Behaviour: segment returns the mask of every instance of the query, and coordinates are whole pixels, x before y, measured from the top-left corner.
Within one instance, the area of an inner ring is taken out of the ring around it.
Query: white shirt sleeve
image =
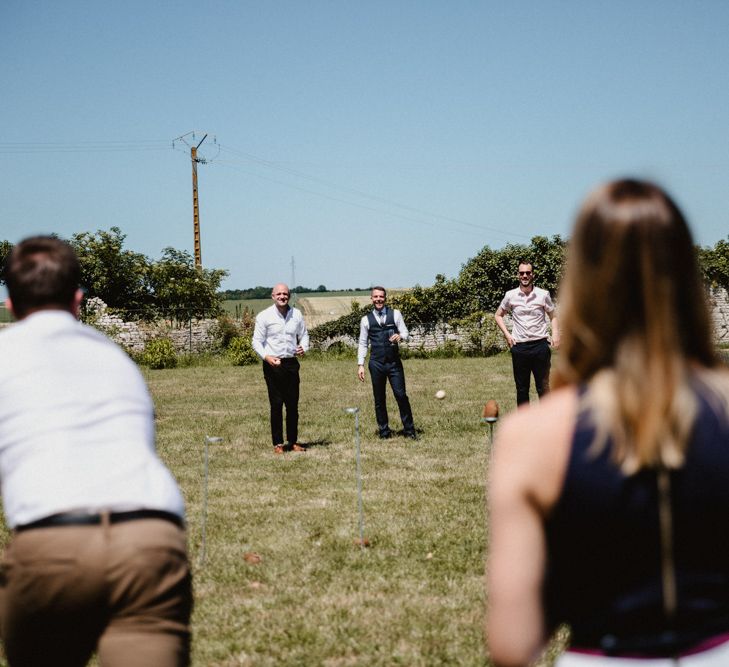
[[[367,315],[361,318],[360,327],[360,331],[358,345],[358,365],[363,365],[367,355],[368,343],[369,322]]]
[[[261,359],[264,359],[266,355],[265,347],[266,333],[266,328],[262,317],[256,317],[254,331],[252,339],[252,347]]]
[[[302,314],[300,315],[299,330],[298,343],[303,349],[306,353],[310,348],[310,341],[308,332],[305,321]]]
[[[397,328],[402,341],[406,342],[409,337],[409,332],[404,322],[404,320],[399,310],[394,310],[394,322]]]

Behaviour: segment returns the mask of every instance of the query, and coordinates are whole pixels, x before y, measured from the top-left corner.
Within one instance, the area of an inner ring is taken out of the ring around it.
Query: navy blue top
[[[368,314],[369,329],[368,333],[371,349],[370,360],[382,363],[395,361],[399,359],[399,348],[397,343],[390,342],[389,338],[394,334],[399,333],[394,321],[394,311],[388,307],[385,314],[385,321],[384,325],[380,323],[379,318],[375,316],[374,310]]]
[[[678,605],[675,621],[669,624],[663,611],[656,471],[647,470],[625,477],[611,459],[609,444],[597,455],[589,451],[595,431],[584,416],[578,419],[562,494],[546,524],[548,558],[543,600],[549,629],[565,622],[572,626],[572,647],[598,650],[610,655],[667,656],[685,651],[711,637],[729,631],[729,418],[707,402],[708,389],[698,393],[699,410],[683,468],[671,474],[674,547]]]

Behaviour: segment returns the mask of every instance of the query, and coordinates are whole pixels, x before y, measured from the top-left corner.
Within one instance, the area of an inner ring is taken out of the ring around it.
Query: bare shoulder
[[[576,389],[572,387],[566,387],[550,393],[538,402],[512,412],[505,418],[500,428],[500,435],[527,434],[537,427],[541,433],[540,439],[546,437],[548,433],[564,425],[565,419],[576,414],[577,404],[578,399]]]
[[[578,397],[575,388],[567,387],[550,393],[537,404],[522,408],[509,415],[501,425],[496,439],[492,475],[492,487],[511,493],[528,494],[543,511],[548,511],[557,499],[560,493],[571,445],[578,405]]]

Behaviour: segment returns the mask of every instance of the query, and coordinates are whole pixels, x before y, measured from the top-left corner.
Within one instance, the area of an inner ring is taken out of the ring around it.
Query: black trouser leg
[[[529,361],[529,355],[523,348],[524,343],[516,343],[511,349],[513,372],[514,379],[516,387],[516,398],[517,406],[529,402],[529,398],[531,367]]]
[[[283,444],[283,406],[284,400],[280,390],[278,374],[278,368],[270,366],[267,362],[263,361],[263,372],[267,387],[270,407],[270,422],[272,443],[274,446]]]
[[[388,364],[388,375],[391,386],[399,408],[400,416],[403,425],[404,433],[410,434],[415,432],[413,417],[409,399],[406,393],[406,389],[404,371],[401,360]]]
[[[386,434],[390,432],[386,403],[386,392],[387,372],[385,364],[370,359],[368,366],[372,384],[376,419],[380,435]]]
[[[292,444],[297,441],[298,433],[299,367],[298,359],[283,359],[281,365],[274,367],[265,362],[263,364],[264,377],[267,385],[270,407],[271,436],[273,445],[283,444],[283,406],[286,405],[286,419],[287,441]]]
[[[549,392],[549,384],[551,365],[551,351],[547,339],[541,341],[541,345],[535,349],[532,367],[537,393],[540,398],[545,394]]]
[[[300,382],[299,371],[299,363],[297,359],[292,359],[290,362],[287,358],[282,365],[285,379],[283,392],[284,402],[286,409],[286,435],[288,444],[295,444],[298,440],[298,409]]]
[[[549,390],[549,373],[551,365],[551,353],[547,339],[514,344],[511,350],[513,371],[517,396],[517,406],[529,402],[529,395],[531,375],[534,375],[537,392],[540,397]]]

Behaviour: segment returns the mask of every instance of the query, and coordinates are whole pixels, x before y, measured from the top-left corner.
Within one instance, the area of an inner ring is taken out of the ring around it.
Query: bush
[[[167,338],[158,338],[148,342],[145,346],[144,350],[138,358],[139,363],[152,369],[158,369],[173,368],[177,366],[177,355],[175,349],[171,340]]]
[[[468,335],[468,342],[470,343],[471,353],[481,356],[488,356],[499,353],[505,349],[504,337],[495,321],[494,313],[479,311],[460,319],[453,321],[452,324]]]
[[[348,359],[355,360],[357,357],[357,347],[348,344],[343,341],[335,341],[325,349],[312,347],[306,354],[306,358],[319,360],[328,359]]]
[[[227,350],[227,355],[234,366],[241,366],[254,364],[258,363],[259,358],[253,349],[250,339],[242,336],[234,336],[231,340]]]
[[[242,331],[234,320],[229,315],[223,315],[217,318],[217,322],[212,326],[211,333],[214,343],[214,347],[219,350],[227,350],[234,339],[241,336]]]

